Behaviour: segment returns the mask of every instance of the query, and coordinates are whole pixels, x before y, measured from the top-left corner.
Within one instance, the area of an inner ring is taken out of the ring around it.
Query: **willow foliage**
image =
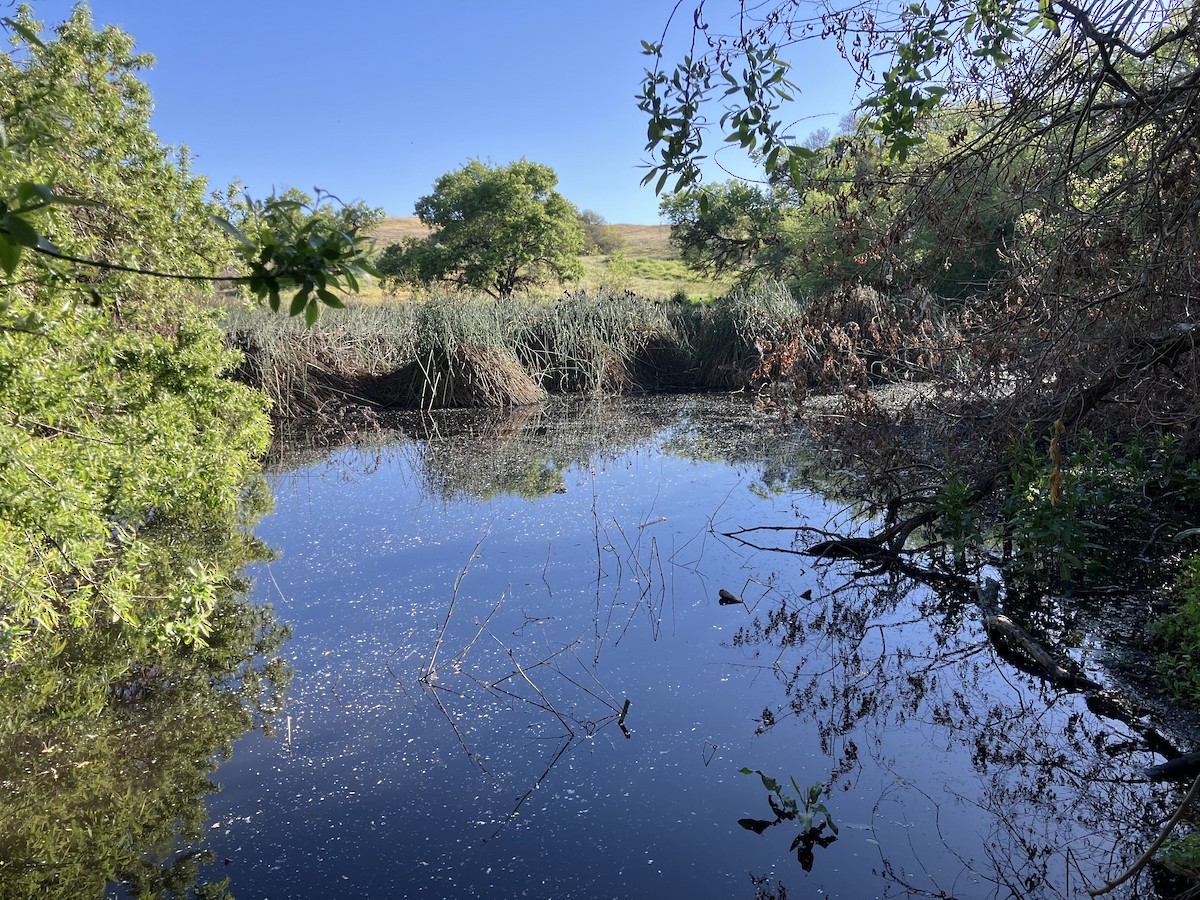
[[[105,620],[137,625],[157,642],[202,642],[227,571],[193,547],[181,556],[171,530],[235,525],[238,503],[270,435],[262,400],[221,376],[236,362],[213,319],[196,304],[189,281],[133,274],[112,266],[214,276],[232,260],[230,239],[214,226],[204,181],[189,174],[186,155],[163,146],[149,125],[152,100],[139,74],[152,60],[134,53],[132,38],[114,28],[96,29],[82,6],[48,38],[25,6],[16,14],[13,51],[0,58],[0,114],[5,136],[0,162],[5,197],[21,193],[12,185],[51,184],[62,201],[45,207],[35,222],[39,232],[62,256],[85,257],[104,265],[83,267],[36,252],[22,255],[0,286],[0,654],[11,658],[40,633]],[[149,578],[169,557],[174,574],[166,581]]]

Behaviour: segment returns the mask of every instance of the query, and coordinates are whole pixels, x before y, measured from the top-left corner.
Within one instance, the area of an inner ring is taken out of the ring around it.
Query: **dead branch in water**
[[[421,680],[427,684],[436,678],[436,663],[438,654],[442,644],[456,605],[461,584],[469,569],[471,562],[480,557],[478,551],[484,542],[490,534],[490,528],[479,538],[470,555],[455,581],[449,606],[434,646],[425,676]]]

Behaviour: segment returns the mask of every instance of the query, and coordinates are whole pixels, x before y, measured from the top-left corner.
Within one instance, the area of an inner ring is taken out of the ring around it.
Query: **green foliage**
[[[215,788],[209,776],[240,736],[256,727],[268,728],[279,711],[291,674],[277,654],[288,634],[266,609],[256,608],[227,588],[218,592],[208,647],[173,647],[147,659],[145,646],[136,630],[106,623],[40,637],[25,660],[6,666],[0,685],[0,780],[5,786],[4,816],[0,817],[0,894],[7,898],[73,898],[105,896],[106,883],[121,883],[130,897],[226,896],[222,882],[200,885],[200,866],[212,857],[202,846],[206,827],[204,799]],[[247,559],[244,547],[230,562]]]
[[[931,114],[948,98],[1007,64],[1033,31],[1040,28],[1058,34],[1058,21],[1049,0],[1009,3],[980,0],[965,4],[918,2],[901,9],[898,21],[848,5],[832,7],[819,20],[805,20],[802,6],[786,2],[756,7],[752,18],[742,12],[733,36],[706,20],[704,3],[695,5],[691,48],[669,72],[663,69],[664,43],[642,42],[643,52],[655,62],[645,72],[637,104],[647,118],[647,152],[653,160],[643,181],[661,193],[673,175],[675,192],[701,181],[709,107],[720,106],[719,131],[723,144],[734,144],[758,156],[768,175],[788,178],[798,187],[803,181],[803,162],[818,154],[785,133],[791,122],[782,112],[800,88],[788,79],[791,66],[783,57],[784,49],[816,37],[837,39],[844,55],[874,81],[872,93],[860,105],[891,159],[903,163],[925,139],[923,131]],[[891,60],[880,80],[872,79],[876,56]]]
[[[1089,540],[1098,532],[1097,524],[1080,515],[1080,507],[1084,500],[1078,485],[1061,464],[1041,450],[1035,441],[1026,440],[1013,454],[1009,472],[1010,489],[1005,498],[1003,514],[1006,533],[1013,545],[1012,570],[1030,577],[1044,577],[1064,583],[1084,569],[1093,549],[1099,548]]]
[[[1157,663],[1157,670],[1162,682],[1176,699],[1194,707],[1200,707],[1200,556],[1192,556],[1175,582],[1171,610],[1156,621],[1153,630],[1154,636],[1161,649]]]
[[[700,181],[699,163],[704,159],[704,118],[701,111],[706,102],[719,95],[724,104],[719,124],[726,142],[760,154],[769,173],[786,157],[787,140],[781,133],[786,127],[776,115],[784,102],[792,100],[797,86],[787,79],[790,65],[778,57],[779,47],[773,43],[759,43],[747,38],[738,43],[736,52],[744,66],[738,78],[728,58],[685,55],[669,74],[662,70],[663,44],[642,41],[643,52],[654,60],[653,68],[647,69],[637,101],[648,120],[646,150],[653,160],[641,184],[654,184],[656,193],[662,193],[672,175],[676,175],[675,192]],[[696,22],[700,31],[700,13],[697,9]]]
[[[419,199],[415,209],[422,223],[434,230],[425,241],[410,240],[387,247],[379,261],[381,274],[398,282],[422,285],[443,281],[499,298],[553,279],[564,282],[576,279],[583,273],[578,259],[585,246],[578,211],[556,191],[557,177],[552,168],[523,160],[499,167],[473,160],[463,167],[436,180],[432,193]]]
[[[614,293],[628,290],[633,278],[635,270],[635,261],[627,257],[622,253],[618,253],[605,260],[603,271],[600,281],[601,290]],[[646,262],[670,262],[657,260],[636,260],[638,264]]]
[[[981,510],[970,499],[970,484],[951,468],[947,469],[935,500],[938,514],[937,519],[939,536],[947,542],[955,563],[960,565],[965,562],[968,550],[979,544],[983,525]]]
[[[243,199],[233,212],[211,205],[198,215],[203,202],[204,182],[189,177],[186,149],[174,161],[148,126],[152,100],[137,73],[153,64],[150,55],[133,55],[131,38],[114,27],[95,31],[85,4],[80,4],[51,41],[38,38],[42,29],[26,5],[1,23],[13,32],[16,49],[0,59],[0,271],[12,278],[29,250],[40,260],[29,263],[41,279],[87,280],[56,261],[95,269],[94,290],[104,297],[125,272],[185,283],[240,282],[278,310],[281,292],[293,293],[289,312],[314,320],[321,304],[341,305],[332,289],[358,290],[358,279],[372,272],[356,233],[378,213],[358,203],[343,216],[295,214],[304,205],[291,196],[255,203]],[[237,260],[245,267],[246,275],[219,275],[220,264]],[[126,187],[130,178],[143,190],[137,197]],[[183,206],[190,207],[187,218],[171,218]],[[79,148],[56,155],[50,149]]]
[[[1006,535],[1012,543],[1012,571],[1027,576],[1068,581],[1086,572],[1109,571],[1148,549],[1151,534],[1179,532],[1188,523],[1200,501],[1200,462],[1186,460],[1177,443],[1168,436],[1134,439],[1120,446],[1086,432],[1072,438],[1073,449],[1067,454],[1065,436],[1052,437],[1048,451],[1027,437],[1013,448],[1009,489],[1002,512]]]
[[[965,110],[926,130],[928,143],[904,165],[884,166],[884,152],[876,137],[864,132],[811,135],[807,157],[793,159],[796,179],[777,177],[762,185],[736,180],[690,188],[663,198],[660,210],[671,226],[672,240],[686,263],[698,272],[735,273],[742,287],[763,281],[785,281],[800,293],[822,294],[846,285],[867,284],[882,290],[908,289],[918,284],[937,296],[962,297],[981,290],[1002,270],[1001,250],[1012,233],[1022,210],[996,178],[981,178],[966,184],[928,178],[931,164],[951,153],[952,134],[969,128],[970,116]],[[917,194],[926,190],[939,192],[937,205],[920,203]]]
[[[1190,126],[1179,98],[1195,91],[1194,9],[1171,1],[1130,17],[1124,5],[1059,8],[1044,0],[954,3],[918,1],[879,14],[857,4],[833,4],[810,20],[803,5],[781,2],[743,10],[731,35],[697,3],[687,52],[669,75],[663,68],[663,44],[644,44],[656,64],[645,75],[639,103],[648,119],[649,178],[660,190],[677,174],[676,192],[699,184],[707,130],[750,150],[765,171],[766,194],[784,191],[786,212],[757,223],[744,203],[731,218],[719,191],[698,190],[681,220],[694,230],[687,238],[707,266],[729,261],[748,272],[757,264],[825,277],[826,284],[804,284],[804,291],[824,291],[829,278],[858,281],[881,288],[921,283],[938,296],[965,297],[1003,274],[1026,289],[1043,277],[1069,296],[1087,280],[1095,295],[1127,298],[1126,284],[1146,278],[1143,265],[1167,282],[1189,265],[1191,249],[1179,245],[1177,264],[1162,265],[1162,247],[1177,242],[1175,224],[1189,214],[1191,195],[1176,188],[1187,179],[1175,161],[1192,155]],[[819,38],[835,40],[871,92],[862,105],[849,155],[844,141],[801,142],[781,130],[787,63],[778,56]],[[1152,100],[1153,116],[1107,115],[1148,101]],[[1171,285],[1163,294],[1183,297],[1188,289]]]
[[[686,264],[697,271],[719,275],[729,272],[740,274],[744,286],[761,277],[778,280],[793,274],[802,265],[796,248],[785,244],[785,228],[798,214],[794,205],[790,205],[782,191],[734,180],[727,183],[674,193],[661,200],[660,211],[671,226],[671,239]]]
[[[1169,838],[1163,845],[1159,857],[1164,867],[1173,873],[1194,882],[1200,882],[1200,833],[1192,832],[1182,836]]]
[[[41,30],[24,7],[15,19],[18,49],[0,58],[0,112],[7,142],[0,149],[0,197],[17,198],[8,211],[36,206],[37,248],[10,218],[4,283],[0,285],[0,657],[19,658],[51,632],[119,621],[142,628],[147,648],[202,644],[207,638],[222,586],[232,574],[195,542],[180,543],[170,535],[234,521],[242,491],[255,474],[269,435],[263,398],[223,377],[239,358],[225,347],[214,316],[198,311],[186,280],[139,274],[144,270],[211,277],[235,260],[227,236],[212,224],[217,208],[205,198],[205,183],[189,175],[186,154],[172,154],[149,129],[150,96],[137,74],[150,59],[132,54],[132,39],[114,28],[97,31],[81,6],[50,40],[29,40]],[[168,581],[153,580],[170,559],[179,563]],[[99,263],[82,269],[62,257]],[[13,244],[38,251],[12,256]],[[20,185],[52,185],[54,194]]]
[[[828,787],[823,781],[814,782],[807,790],[802,790],[793,777],[789,780],[794,793],[788,792],[774,779],[757,770],[744,767],[738,771],[747,775],[758,775],[764,788],[768,791],[768,803],[775,818],[771,820],[740,819],[738,824],[748,830],[761,834],[768,828],[786,821],[796,823],[800,830],[788,850],[796,852],[798,859],[805,871],[810,871],[814,862],[814,846],[827,847],[837,839],[838,829],[822,798]],[[828,828],[830,835],[822,834]]]
[[[438,274],[435,267],[436,255],[427,240],[404,236],[401,241],[388,244],[375,259],[375,266],[385,286],[402,285],[429,287],[437,280]]]
[[[365,254],[358,234],[383,220],[383,211],[359,203],[335,208],[320,191],[316,199],[298,190],[294,188],[260,203],[242,195],[232,198],[233,221],[218,216],[215,221],[236,239],[240,258],[250,273],[240,279],[260,301],[265,300],[273,311],[279,312],[282,292],[293,293],[287,308],[291,316],[303,315],[310,327],[319,316],[321,304],[338,309],[345,307],[340,294],[358,292],[361,279],[378,273]]]

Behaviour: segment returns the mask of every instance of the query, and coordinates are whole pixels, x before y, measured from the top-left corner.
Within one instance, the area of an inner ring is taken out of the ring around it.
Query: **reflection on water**
[[[1127,726],[1091,715],[1080,696],[1053,691],[994,657],[971,597],[942,596],[897,575],[865,575],[722,537],[755,525],[824,525],[839,510],[802,485],[806,467],[798,442],[744,416],[744,397],[563,404],[506,417],[449,413],[410,420],[392,445],[334,451],[327,459],[274,475],[278,509],[257,531],[283,555],[255,572],[257,598],[271,601],[294,630],[288,734],[244,736],[220,772],[207,841],[237,897],[427,896],[636,897],[836,896],[1073,897],[1121,871],[1171,810],[1172,790],[1139,782],[1140,767],[1154,761]],[[1115,894],[1147,897],[1145,881]]]
[[[106,881],[122,884],[120,896],[147,897],[224,896],[225,875],[217,867],[200,876],[202,862],[215,858],[202,842],[207,828],[205,802],[212,789],[211,775],[239,737],[256,727],[265,727],[278,710],[289,673],[276,654],[287,637],[269,610],[253,607],[231,592],[219,604],[209,647],[197,650],[163,650],[150,661],[119,631],[100,627],[76,634],[69,643],[44,642],[37,653],[7,669],[0,690],[0,898],[47,897],[69,899],[103,896]]]
[[[282,709],[290,671],[280,654],[289,633],[269,608],[246,600],[246,584],[228,583],[216,588],[206,646],[151,645],[144,633],[98,616],[76,624],[65,610],[56,632],[37,635],[23,654],[0,667],[0,898],[81,898],[108,895],[123,897],[224,897],[227,878],[220,868],[202,866],[215,858],[203,839],[210,827],[204,804],[214,787],[210,778],[241,736],[258,728],[268,734]],[[249,531],[270,505],[270,493],[262,482],[248,485],[239,509],[199,521],[188,516],[168,517],[141,533],[145,548],[138,588],[146,603],[136,612],[144,619],[155,615],[175,587],[179,571],[202,560],[218,571],[233,571],[271,555]]]

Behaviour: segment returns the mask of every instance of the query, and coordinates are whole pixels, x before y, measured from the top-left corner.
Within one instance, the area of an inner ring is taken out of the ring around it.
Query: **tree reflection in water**
[[[343,665],[365,698],[333,711],[320,705],[330,737],[310,759],[342,758],[345,782],[357,789],[363,771],[403,781],[365,752],[347,753],[339,733],[368,717],[373,729],[387,729],[397,687],[410,702],[392,723],[422,736],[401,771],[455,773],[436,788],[457,820],[455,846],[434,861],[440,879],[453,877],[479,895],[546,883],[547,860],[570,860],[554,869],[563,894],[638,856],[641,825],[665,823],[654,839],[674,853],[662,878],[687,878],[697,896],[714,896],[775,851],[788,867],[754,881],[756,897],[785,897],[789,880],[836,889],[844,877],[861,896],[1074,897],[1120,872],[1175,805],[1170,789],[1130,783],[1152,758],[1133,729],[1094,717],[1082,697],[1047,687],[994,656],[971,590],[933,592],[916,578],[886,573],[859,575],[840,563],[807,572],[808,563],[721,540],[719,523],[764,521],[762,508],[710,488],[711,470],[699,468],[677,476],[673,495],[658,494],[669,467],[653,456],[654,489],[635,501],[641,442],[658,442],[667,414],[655,405],[624,421],[601,405],[570,407],[566,422],[542,410],[472,421],[482,445],[449,435],[451,415],[429,419],[442,438],[398,449],[400,478],[422,482],[422,504],[381,482],[353,493],[346,521],[363,546],[378,540],[384,568],[352,586],[338,573],[339,619],[359,615],[343,644],[365,645],[377,655]],[[732,410],[719,422],[706,406],[660,444],[668,456],[747,461],[742,474],[755,497],[775,498],[776,522],[800,519],[798,453]],[[738,816],[769,814],[759,787],[729,772],[745,764],[829,786],[822,798],[842,829],[837,843],[817,852],[811,876],[802,871],[805,832],[765,825],[761,839],[736,826]],[[383,544],[398,526],[438,528],[447,509],[455,555],[437,566],[432,581],[395,588],[395,568],[430,553],[425,544]],[[411,891],[437,884],[396,854],[396,819],[379,833],[377,854],[391,866],[372,883]],[[448,588],[478,534],[495,527],[467,589],[475,604],[447,602]],[[332,677],[333,632],[311,642],[314,697]],[[327,821],[367,839],[371,825],[349,805]],[[389,809],[406,810],[431,791],[394,791]],[[480,859],[504,868],[508,881],[479,879]],[[308,809],[277,804],[303,834]],[[372,691],[376,661],[386,657],[386,690]],[[279,766],[275,776],[298,792],[305,782]],[[643,875],[627,895],[648,895],[656,881]],[[1145,880],[1115,896],[1148,896]],[[413,847],[425,838],[418,821],[408,836]],[[613,724],[639,732],[626,742]],[[832,508],[813,502],[811,512],[824,517]],[[634,696],[628,724],[623,701]]]
[[[102,629],[76,636],[70,646],[41,654],[11,668],[0,683],[0,783],[4,799],[0,820],[0,897],[103,897],[107,881],[123,883],[132,897],[225,896],[221,884],[198,885],[199,866],[209,860],[201,841],[207,826],[204,799],[214,788],[209,777],[238,737],[256,727],[267,727],[280,706],[288,670],[274,654],[287,636],[268,611],[232,597],[225,602],[209,649],[163,651],[152,664],[138,663],[121,635]]]
[[[830,773],[835,811],[838,792],[876,793],[869,828],[880,854],[876,872],[905,896],[1075,897],[1123,871],[1141,852],[1174,809],[1178,796],[1172,789],[1142,783],[1141,769],[1154,760],[1140,734],[1121,722],[1101,719],[1088,711],[1083,695],[1052,688],[998,659],[987,639],[972,597],[936,592],[906,576],[886,573],[863,575],[838,562],[823,570],[821,591],[789,597],[775,591],[770,608],[760,610],[733,638],[733,643],[752,652],[783,687],[786,701],[763,712],[758,729],[766,733],[794,716],[815,722],[822,753],[835,761]],[[863,757],[888,776],[871,785]],[[1157,896],[1144,883],[1123,896]],[[947,869],[947,855],[961,867],[956,874]]]
[[[282,707],[292,670],[278,654],[290,634],[269,609],[249,602],[245,583],[225,585],[204,646],[152,647],[122,623],[90,622],[44,638],[31,652],[0,670],[0,897],[80,898],[105,896],[107,884],[118,883],[129,897],[227,897],[225,879],[202,884],[201,866],[212,860],[202,841],[208,827],[204,800],[215,789],[210,777],[240,736],[258,727],[269,732]],[[164,548],[162,570],[149,573],[143,587],[150,596],[170,583],[172,567],[194,559],[229,558],[237,565],[265,557],[266,549],[245,531],[270,503],[269,493],[250,494],[240,522],[206,522],[193,529],[163,528],[151,536]]]

